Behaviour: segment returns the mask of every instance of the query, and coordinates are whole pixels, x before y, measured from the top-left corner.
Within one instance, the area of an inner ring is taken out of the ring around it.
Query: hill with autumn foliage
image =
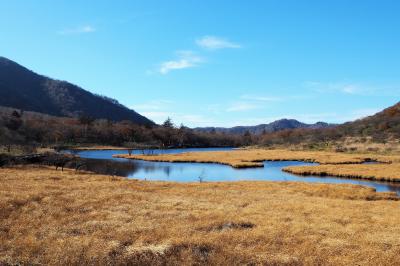
[[[333,143],[340,146],[354,146],[355,143],[361,144],[370,143],[387,144],[386,149],[392,149],[391,145],[398,145],[400,140],[400,102],[373,115],[358,120],[327,128],[313,129],[301,129],[285,130],[277,132],[264,134],[258,142],[263,145],[280,145],[301,144],[307,147],[323,146],[327,146]]]
[[[361,136],[365,137],[370,136],[377,140],[400,139],[400,102],[372,116],[367,117],[363,119],[357,120],[353,122],[346,123],[338,127],[338,130],[343,131],[343,133],[352,136]]]

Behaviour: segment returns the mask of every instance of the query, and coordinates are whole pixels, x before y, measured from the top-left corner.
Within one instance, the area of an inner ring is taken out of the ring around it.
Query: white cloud
[[[171,117],[171,113],[167,112],[159,111],[143,111],[145,112],[140,112],[140,114],[146,117],[159,124],[163,122],[169,117]]]
[[[375,83],[357,82],[326,82],[312,81],[308,81],[303,84],[305,88],[315,92],[322,93],[340,93],[345,95],[374,96],[386,96],[400,97],[400,85],[395,83],[383,83],[379,84]]]
[[[147,117],[155,122],[159,124],[163,123],[169,116],[175,124],[178,125],[183,124],[186,126],[194,127],[201,126],[209,126],[214,124],[215,122],[216,121],[208,117],[198,114],[186,114],[173,112],[161,111],[149,111],[145,112],[141,112],[141,114]]]
[[[157,71],[161,74],[165,75],[174,70],[186,69],[195,67],[206,61],[205,59],[197,54],[193,51],[189,50],[185,50],[176,52],[177,58],[172,60],[165,61],[159,64]],[[225,39],[213,36],[205,36],[196,40],[196,44],[200,47],[209,50],[214,50],[228,48],[240,48],[240,45],[229,41]],[[148,75],[152,75],[153,71],[147,69],[146,74]]]
[[[177,118],[178,119],[184,124],[186,125],[195,126],[210,125],[216,122],[215,121],[215,120],[209,118],[202,115],[194,114],[187,114],[183,115],[178,115]]]
[[[166,99],[155,99],[143,103],[135,104],[131,105],[130,108],[140,113],[140,114],[145,116],[157,123],[161,123],[165,121],[168,117],[173,115],[173,113],[169,111],[168,111],[173,103],[174,102]]]
[[[247,111],[256,109],[260,109],[262,107],[258,104],[251,103],[245,102],[238,102],[233,104],[229,107],[226,110],[226,111],[231,112],[236,112]]]
[[[355,110],[352,112],[350,116],[343,120],[346,121],[352,121],[357,119],[361,119],[375,114],[382,110],[379,109],[377,108],[364,108],[366,109],[361,109]]]
[[[75,28],[65,29],[58,32],[58,34],[63,35],[80,34],[88,33],[92,33],[96,31],[96,30],[97,29],[90,25],[86,25]]]
[[[345,94],[354,95],[368,95],[372,94],[378,90],[369,86],[357,84],[357,83],[334,82],[328,83],[312,81],[310,81],[305,83],[305,86],[317,92],[324,93],[332,93],[337,92]]]
[[[246,100],[260,101],[267,102],[273,102],[282,101],[283,99],[279,97],[262,96],[252,95],[241,95],[240,98]]]
[[[266,124],[282,119],[295,119],[299,121],[304,123],[308,123],[312,124],[313,123],[320,122],[336,123],[338,116],[336,113],[322,113],[320,114],[299,114],[295,115],[291,114],[272,116],[244,118],[240,119],[236,119],[232,121],[225,121],[219,125],[226,127],[243,126],[253,126],[261,124]],[[213,126],[218,126],[217,124]]]
[[[368,108],[366,109],[360,109],[353,111],[353,113],[361,117],[364,117],[376,114],[377,112],[381,111],[380,109],[376,108]]]
[[[129,107],[132,109],[133,109],[137,111],[142,111],[157,110],[164,109],[171,105],[173,102],[173,101],[162,99],[155,99],[157,100],[152,100],[144,103],[136,104]]]
[[[207,111],[215,115],[218,115],[225,111],[225,110],[221,104],[211,104],[207,106],[206,107]]]
[[[226,39],[214,36],[205,36],[201,38],[196,40],[196,44],[202,48],[206,49],[213,50],[228,48],[241,48],[241,45],[238,44],[227,40]]]
[[[340,88],[342,92],[349,94],[357,94],[357,93],[362,91],[362,89],[358,87],[359,86],[352,84],[348,84],[350,85],[344,85],[344,86]]]
[[[268,123],[278,120],[283,119],[295,119],[301,122],[310,124],[318,122],[337,123],[338,124],[359,119],[361,119],[379,112],[379,109],[372,108],[368,109],[360,109],[354,110],[344,113],[331,112],[321,113],[310,113],[286,114],[277,116],[263,117],[257,117],[253,118],[245,119],[239,122],[237,120],[235,125],[254,125]]]
[[[177,126],[182,123],[186,126],[194,127],[201,126],[207,126],[215,124],[215,120],[210,117],[209,115],[205,115],[197,113],[188,113],[176,110],[177,103],[167,99],[154,99],[143,103],[131,105],[130,108],[131,108],[150,119],[159,124],[163,123],[169,116]]]
[[[190,68],[198,66],[201,63],[205,60],[201,57],[196,55],[194,52],[190,51],[178,51],[177,54],[178,58],[174,60],[163,62],[160,65],[159,72],[164,75],[168,73],[173,70],[176,70]]]
[[[242,95],[238,98],[242,99],[238,101],[233,103],[229,106],[226,109],[227,112],[240,112],[252,110],[257,109],[261,109],[265,107],[266,107],[266,102],[278,102],[283,101],[283,99],[279,97],[261,96],[253,95],[249,95],[245,94],[247,95]]]

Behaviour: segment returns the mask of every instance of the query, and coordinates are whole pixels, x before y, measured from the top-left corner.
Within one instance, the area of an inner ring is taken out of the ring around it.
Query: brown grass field
[[[353,185],[344,185],[272,182],[175,183],[140,181],[88,173],[76,173],[72,170],[58,171],[49,168],[27,166],[0,169],[0,265],[220,265],[398,265],[400,258],[400,203],[394,193],[377,193],[371,188]]]
[[[390,164],[361,164],[333,165],[304,166],[297,166],[287,167],[283,169],[284,171],[295,174],[302,175],[334,176],[347,178],[362,179],[396,182],[400,182],[400,163],[394,163]]]
[[[262,166],[262,161],[288,161],[293,160],[298,161],[315,162],[323,164],[342,164],[361,163],[370,160],[386,163],[395,162],[400,162],[400,156],[394,155],[360,154],[339,153],[319,151],[295,151],[279,149],[244,149],[242,150],[223,151],[201,152],[193,152],[176,154],[154,155],[133,155],[129,156],[129,154],[115,155],[115,157],[145,160],[150,161],[181,162],[219,163],[230,165],[235,168],[252,167],[257,167]]]
[[[263,167],[263,161],[274,161],[291,160],[311,162],[316,162],[322,164],[319,166],[307,166],[286,168],[285,170],[292,173],[306,175],[328,175],[351,178],[360,178],[372,180],[389,181],[400,181],[400,156],[396,155],[356,154],[315,151],[301,151],[279,150],[248,149],[248,150],[221,151],[207,152],[198,152],[163,155],[153,155],[149,156],[143,155],[117,155],[114,157],[118,157],[154,161],[177,162],[188,162],[217,163],[226,164],[236,168],[255,167]],[[359,164],[370,160],[380,162],[382,164]]]

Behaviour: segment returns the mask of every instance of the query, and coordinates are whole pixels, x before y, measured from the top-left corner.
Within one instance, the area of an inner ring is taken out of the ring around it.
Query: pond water
[[[183,182],[198,182],[201,180],[206,182],[217,181],[261,180],[272,181],[295,181],[321,183],[334,183],[363,185],[373,187],[379,192],[392,191],[400,195],[400,184],[385,182],[380,182],[330,177],[306,176],[299,176],[283,172],[282,168],[289,166],[304,165],[314,165],[316,164],[294,161],[281,161],[275,162],[265,161],[263,168],[254,168],[236,169],[226,165],[207,163],[180,163],[158,162],[150,162],[138,160],[131,160],[119,158],[113,158],[112,155],[117,154],[127,154],[126,150],[108,150],[104,151],[86,151],[74,152],[82,158],[87,158],[86,169],[92,171],[107,174],[113,174],[130,178]],[[153,154],[170,153],[168,154],[194,151],[206,151],[229,150],[233,148],[210,148],[194,149],[184,149],[154,150]],[[132,152],[139,155],[142,151]]]
[[[233,150],[233,148],[227,147],[220,148],[196,148],[174,149],[157,149],[137,150],[133,150],[131,154],[149,154],[153,155],[160,154],[173,154],[186,152],[190,152],[213,151],[226,151]],[[95,150],[79,151],[75,150],[76,151],[72,152],[78,155],[83,158],[102,159],[108,159],[121,160],[112,157],[112,155],[121,154],[128,154],[128,150]],[[123,161],[127,161],[124,158]]]

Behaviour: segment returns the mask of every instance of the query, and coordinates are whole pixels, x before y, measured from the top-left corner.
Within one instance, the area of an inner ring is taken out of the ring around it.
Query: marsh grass
[[[400,182],[400,163],[393,163],[391,164],[360,164],[336,165],[332,165],[304,166],[297,166],[287,167],[283,169],[284,171],[295,174],[302,175],[335,176],[338,177],[358,179],[364,179],[382,181],[396,182]]]
[[[400,162],[400,156],[390,155],[364,154],[355,154],[334,152],[314,151],[297,151],[277,149],[241,149],[243,150],[223,151],[201,152],[192,152],[176,154],[150,155],[151,156],[139,155],[117,154],[113,156],[119,158],[138,159],[150,161],[179,162],[221,163],[222,164],[226,164],[236,168],[253,167],[263,167],[262,161],[297,161],[314,162],[322,164],[349,164],[360,163],[368,161],[374,161],[386,163],[396,162]]]
[[[228,265],[249,264],[284,265],[330,265],[396,265],[400,259],[400,203],[394,193],[377,193],[371,188],[353,185],[341,185],[271,182],[175,183],[140,181],[88,173],[76,173],[70,170],[62,172],[47,168],[25,166],[24,167],[0,169],[0,264],[87,265],[101,264],[118,265],[192,265],[213,264]]]
[[[270,150],[262,149],[248,149],[244,150],[225,151],[205,152],[196,152],[177,154],[147,156],[137,155],[115,155],[115,157],[137,159],[151,161],[178,162],[219,163],[229,165],[236,168],[259,167],[263,167],[263,161],[289,161],[293,160],[297,161],[314,162],[320,163],[320,166],[292,167],[284,168],[288,172],[305,175],[327,175],[352,178],[360,178],[373,180],[390,181],[400,181],[400,156],[396,155],[363,154],[315,151]],[[375,164],[361,165],[362,162],[375,161],[381,164]]]

